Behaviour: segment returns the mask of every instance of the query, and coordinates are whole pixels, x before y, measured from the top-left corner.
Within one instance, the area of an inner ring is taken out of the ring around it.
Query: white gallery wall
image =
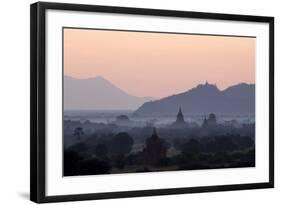
[[[24,0],[1,1],[0,12],[0,124],[0,204],[33,204],[29,200],[29,86],[29,4],[36,1]],[[165,196],[134,198],[92,201],[61,203],[59,204],[102,204],[107,205],[111,204],[118,205],[132,204],[136,205],[151,204],[206,204],[210,205],[214,204],[218,205],[257,204],[280,204],[281,198],[281,141],[279,137],[281,133],[281,91],[281,80],[280,61],[280,53],[281,47],[279,35],[281,37],[281,3],[277,0],[234,0],[230,1],[222,0],[133,0],[100,0],[66,1],[60,0],[60,2],[120,6],[193,11],[225,13],[235,14],[258,15],[275,16],[275,111],[275,165],[276,189],[270,189],[210,193]]]

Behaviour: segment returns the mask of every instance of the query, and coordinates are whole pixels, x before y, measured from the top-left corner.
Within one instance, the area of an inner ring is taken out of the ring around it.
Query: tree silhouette
[[[82,159],[77,152],[76,152],[69,150],[65,150],[64,152],[64,156],[63,160],[64,166],[63,168],[64,172],[64,176],[71,176],[79,174],[79,163]]]
[[[97,157],[102,159],[107,157],[108,151],[107,146],[104,144],[100,143],[96,146],[95,151],[95,153]]]
[[[101,160],[94,158],[96,159],[91,159],[82,161],[79,165],[79,175],[86,175],[101,174],[105,174],[110,172],[111,166],[105,161]]]
[[[109,147],[110,153],[111,155],[120,158],[118,157],[123,157],[131,151],[132,147],[132,146],[134,142],[131,136],[127,135],[129,134],[125,132],[121,132],[114,136],[109,143]]]
[[[78,127],[76,128],[75,129],[73,134],[79,141],[81,138],[84,134],[83,128],[82,127]]]
[[[190,139],[187,143],[183,144],[182,148],[182,152],[186,154],[198,154],[200,152],[201,146],[199,141],[195,139]]]

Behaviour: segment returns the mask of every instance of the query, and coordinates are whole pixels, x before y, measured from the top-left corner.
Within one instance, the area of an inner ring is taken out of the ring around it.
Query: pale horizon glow
[[[141,97],[149,96],[159,98],[183,92],[207,81],[211,84],[216,84],[220,90],[239,83],[255,84],[255,59],[256,39],[245,37],[216,36],[204,35],[172,34],[141,32],[115,31],[82,29],[70,29],[68,28],[64,30],[64,75],[80,79],[101,76],[130,95]]]

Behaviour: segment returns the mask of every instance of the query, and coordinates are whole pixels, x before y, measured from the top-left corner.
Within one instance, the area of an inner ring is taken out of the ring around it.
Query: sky
[[[106,30],[82,29],[72,29],[68,28],[64,30],[64,75],[80,79],[101,76],[129,94],[140,97],[150,96],[151,97],[159,98],[183,92],[207,81],[212,84],[216,84],[218,88],[222,90],[232,85],[240,83],[255,83],[255,52],[256,38],[221,36],[177,34],[169,34],[145,32],[112,31]]]

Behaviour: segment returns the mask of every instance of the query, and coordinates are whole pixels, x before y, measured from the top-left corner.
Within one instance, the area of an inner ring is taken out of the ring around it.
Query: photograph
[[[219,35],[211,34],[123,30],[72,27],[62,27],[63,95],[63,138],[63,176],[69,176],[134,173],[173,171],[185,171],[209,169],[221,169],[251,167],[255,167],[255,106],[256,52],[256,36]]]

